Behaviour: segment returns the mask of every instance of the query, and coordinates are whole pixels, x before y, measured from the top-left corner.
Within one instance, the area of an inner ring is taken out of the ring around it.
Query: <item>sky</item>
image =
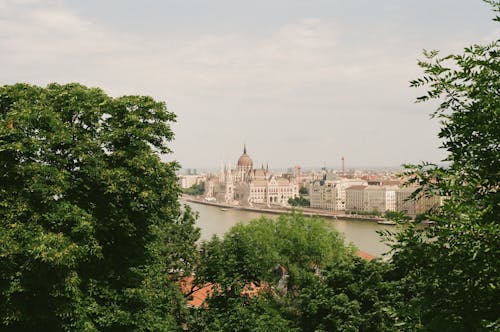
[[[79,82],[88,86],[99,87],[112,96],[131,95],[149,95],[166,102],[168,109],[177,115],[177,122],[172,126],[176,136],[172,144],[173,154],[161,157],[166,161],[176,160],[185,168],[218,168],[221,162],[235,164],[245,144],[255,166],[268,163],[271,168],[302,167],[339,167],[344,155],[347,168],[365,166],[392,166],[423,161],[440,162],[446,156],[437,137],[439,122],[429,116],[436,104],[415,104],[413,100],[424,92],[410,87],[408,82],[422,74],[417,64],[423,49],[438,49],[444,54],[461,52],[463,48],[475,43],[486,43],[499,38],[500,29],[489,6],[478,0],[265,0],[242,1],[231,0],[0,0],[0,85],[24,82],[44,86],[51,82]]]

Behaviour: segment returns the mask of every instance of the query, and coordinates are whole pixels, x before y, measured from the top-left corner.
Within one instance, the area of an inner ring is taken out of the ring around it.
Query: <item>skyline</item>
[[[247,151],[247,153],[253,161],[253,169],[260,169],[262,168],[280,172],[288,172],[298,166],[301,168],[302,172],[314,172],[323,170],[340,172],[342,169],[342,158],[332,164],[327,164],[325,160],[322,165],[305,165],[297,164],[278,167],[275,167],[267,161],[255,158],[251,152],[252,151]],[[241,156],[242,151],[240,148],[240,153],[235,158],[227,160],[220,160],[218,165],[214,165],[207,167],[191,167],[183,164],[178,173],[186,175],[188,171],[194,173],[191,175],[198,175],[202,173],[219,173],[222,169],[227,168],[232,169],[236,167],[238,158]],[[403,165],[381,165],[377,166],[365,165],[358,165],[348,164],[348,160],[345,160],[345,171],[403,171]],[[438,165],[446,167],[449,164],[446,162],[437,162]]]
[[[118,1],[0,0],[0,67],[2,71],[1,85],[22,82],[44,85],[50,82],[76,82],[101,88],[111,95],[144,94],[166,102],[168,109],[179,116],[173,127],[176,137],[172,145],[174,152],[164,160],[178,160],[184,168],[215,168],[223,161],[235,162],[246,144],[250,155],[259,162],[268,162],[271,168],[286,168],[295,165],[311,167],[340,165],[341,155],[346,157],[346,166],[397,166],[403,163],[425,161],[440,162],[446,154],[437,149],[439,122],[428,118],[433,106],[414,104],[415,98],[423,92],[408,87],[408,81],[421,75],[416,60],[422,58],[421,49],[439,49],[443,54],[458,52],[471,44],[493,41],[500,33],[491,20],[494,15],[488,6],[480,1],[387,1],[382,5],[367,1],[352,3],[337,1],[256,1],[251,3],[228,1]]]

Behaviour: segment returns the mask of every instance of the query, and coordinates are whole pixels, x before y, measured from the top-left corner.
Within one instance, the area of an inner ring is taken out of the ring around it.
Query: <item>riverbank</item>
[[[200,241],[208,241],[215,235],[221,237],[235,225],[239,223],[245,224],[264,215],[273,218],[280,213],[286,213],[290,210],[274,210],[274,214],[270,214],[264,211],[235,208],[226,204],[214,204],[214,202],[207,202],[210,204],[201,204],[196,200],[181,200],[181,204],[189,205],[194,212],[198,214],[196,221],[196,225],[200,230]],[[387,244],[382,241],[378,231],[395,230],[394,226],[381,225],[376,222],[365,220],[347,220],[328,218],[324,218],[334,229],[343,234],[346,244],[352,243],[361,250],[374,256],[379,257],[390,250]]]
[[[222,209],[232,209],[273,214],[280,214],[295,211],[300,211],[306,216],[327,218],[339,220],[354,221],[370,221],[377,222],[383,220],[382,218],[374,217],[370,216],[352,215],[343,214],[338,212],[332,211],[301,207],[281,208],[275,207],[273,208],[257,206],[238,206],[216,202],[208,201],[204,199],[186,195],[182,195],[180,199],[189,202],[212,206],[218,207]]]

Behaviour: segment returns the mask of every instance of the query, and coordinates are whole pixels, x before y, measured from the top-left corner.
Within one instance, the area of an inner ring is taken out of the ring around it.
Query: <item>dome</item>
[[[248,166],[252,167],[253,165],[253,163],[251,159],[247,154],[243,154],[238,160],[237,166],[243,166],[248,167]]]
[[[237,165],[239,167],[250,167],[250,169],[253,165],[253,163],[251,159],[247,153],[246,152],[246,147],[245,145],[243,153],[238,160]]]

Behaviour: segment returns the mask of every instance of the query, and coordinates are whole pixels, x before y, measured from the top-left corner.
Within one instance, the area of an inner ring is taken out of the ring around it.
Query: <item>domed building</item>
[[[235,177],[236,182],[237,181],[243,181],[247,180],[253,168],[253,162],[249,155],[247,154],[246,145],[244,145],[243,153],[239,158],[237,164],[237,170],[236,168],[237,173]]]
[[[289,199],[299,196],[296,180],[273,175],[267,166],[264,170],[264,165],[259,169],[253,169],[253,162],[251,158],[247,153],[246,145],[244,144],[243,153],[238,159],[236,168],[233,171],[228,165],[221,168],[221,174],[217,177],[212,177],[205,186],[207,197],[214,198],[219,202],[247,206],[261,205],[269,207],[273,205],[278,206],[287,206]]]

